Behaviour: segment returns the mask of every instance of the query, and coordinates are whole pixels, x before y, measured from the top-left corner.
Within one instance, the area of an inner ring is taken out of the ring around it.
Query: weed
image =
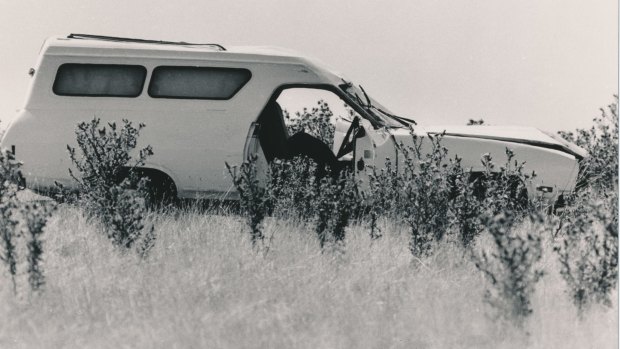
[[[296,218],[306,222],[310,221],[314,216],[314,212],[311,208],[315,201],[317,190],[318,181],[315,175],[317,164],[311,159],[304,157],[297,157],[290,160],[279,160],[275,161],[270,165],[268,194],[273,205],[273,213],[283,218]]]
[[[41,263],[42,262],[43,248],[42,236],[48,220],[56,209],[56,205],[50,202],[40,203],[25,203],[21,208],[21,216],[25,218],[26,228],[25,234],[29,236],[27,244],[28,254],[27,258],[28,264],[28,279],[31,289],[36,291],[44,285],[45,280]]]
[[[283,111],[284,113],[289,134],[293,135],[299,132],[304,132],[317,138],[324,142],[330,149],[332,148],[334,139],[335,127],[332,121],[334,116],[327,102],[320,100],[317,103],[318,106],[311,109],[310,111],[305,107],[302,112],[296,112],[293,118],[288,111]]]
[[[578,129],[574,132],[559,131],[559,135],[568,141],[573,143],[585,149],[590,154],[580,163],[580,177],[579,186],[582,187],[587,185],[601,191],[618,190],[618,148],[619,144],[618,131],[618,124],[619,120],[618,111],[618,96],[614,94],[614,102],[607,106],[607,110],[600,108],[601,115],[593,119],[594,125],[589,129]]]
[[[585,196],[590,192],[584,192],[568,207],[561,217],[554,249],[557,253],[561,266],[560,272],[567,284],[569,293],[580,315],[581,316],[593,302],[602,303],[611,306],[610,292],[616,287],[618,276],[618,216],[614,212],[613,206],[617,205],[617,200],[607,200]]]
[[[9,151],[4,149],[0,149],[0,231],[2,242],[2,254],[0,257],[7,267],[9,272],[15,293],[17,292],[16,285],[17,263],[16,240],[19,236],[19,232],[18,228],[19,220],[17,213],[19,206],[17,195],[19,188],[18,184],[21,177],[20,167],[21,163],[14,159],[14,155]]]
[[[264,220],[271,208],[271,199],[267,193],[264,183],[260,183],[257,174],[256,162],[257,158],[254,156],[239,167],[238,172],[236,167],[232,167],[226,162],[226,166],[232,178],[240,197],[240,203],[241,209],[245,212],[250,230],[252,245],[256,246],[258,242],[262,242],[264,239],[263,229],[262,225]]]
[[[427,137],[429,142],[424,142],[424,137],[418,137],[412,131],[413,145],[400,148],[404,155],[405,160],[403,165],[401,186],[402,194],[402,202],[398,204],[402,207],[403,218],[410,228],[410,251],[414,256],[431,254],[431,245],[433,241],[439,241],[443,236],[449,223],[449,197],[450,189],[446,172],[448,166],[444,161],[447,155],[447,149],[441,145],[441,135]],[[423,144],[430,144],[430,151],[423,156]]]
[[[398,169],[392,163],[391,159],[386,158],[384,167],[379,170],[373,166],[369,175],[369,187],[367,192],[362,192],[363,203],[368,209],[364,212],[368,215],[370,230],[370,236],[372,240],[376,240],[382,236],[377,224],[380,217],[385,216],[392,216],[397,209],[400,195],[399,185],[400,177],[398,173]]]
[[[589,155],[581,161],[577,193],[566,198],[567,205],[558,219],[559,223],[556,229],[555,247],[561,266],[560,271],[568,286],[568,291],[581,317],[592,303],[602,303],[610,306],[610,293],[616,287],[618,278],[618,127],[618,96],[615,94],[613,103],[608,106],[607,110],[601,108],[601,115],[593,119],[594,125],[589,129],[579,129],[574,132],[558,132],[561,136],[587,150]]]
[[[314,205],[316,214],[315,221],[315,229],[321,248],[328,244],[340,245],[344,244],[345,234],[345,230],[359,203],[359,198],[357,190],[357,184],[351,174],[345,172],[337,179],[327,176],[321,179],[318,188],[318,192],[316,196]]]
[[[476,267],[485,275],[489,283],[485,295],[485,299],[498,310],[500,315],[514,322],[517,326],[522,327],[527,317],[532,313],[531,298],[534,292],[536,284],[544,274],[538,265],[542,255],[542,246],[540,234],[537,230],[533,232],[526,228],[521,228],[518,224],[522,222],[514,211],[506,211],[496,215],[485,222],[489,234],[492,239],[490,250],[483,250],[478,254],[473,254]]]
[[[528,174],[524,172],[525,162],[518,162],[515,158],[515,153],[510,149],[506,147],[505,152],[507,158],[506,163],[499,167],[499,171],[495,169],[495,165],[490,154],[483,154],[481,161],[485,170],[476,185],[477,192],[476,195],[483,198],[483,206],[487,210],[487,214],[495,215],[505,211],[527,211],[530,206],[527,189],[527,183],[536,176],[535,172]]]
[[[476,119],[469,119],[467,124],[465,125],[469,126],[482,125],[484,124],[484,120],[482,119],[474,120]]]
[[[458,237],[464,247],[469,247],[482,230],[483,201],[476,194],[476,190],[481,184],[477,182],[481,177],[474,177],[471,172],[465,171],[461,165],[461,159],[457,157],[451,159],[448,174],[449,186],[451,190],[449,196],[449,202],[450,216],[452,220],[451,226],[455,228],[458,234]]]
[[[137,167],[143,166],[147,158],[153,154],[151,145],[139,150],[137,158],[132,162],[131,154],[136,147],[140,131],[146,126],[142,123],[136,128],[128,120],[123,120],[123,125],[119,128],[113,121],[102,128],[99,119],[95,118],[89,122],[83,122],[79,123],[76,130],[77,144],[81,153],[79,157],[76,148],[67,146],[71,160],[79,174],[77,175],[70,169],[70,175],[77,183],[84,207],[89,216],[99,218],[107,228],[107,235],[115,245],[127,248],[132,247],[134,243],[142,237],[146,212],[146,180],[137,178],[135,171]]]
[[[24,182],[20,169],[21,163],[15,159],[12,153],[6,150],[0,150],[0,235],[2,242],[2,252],[0,259],[6,264],[10,275],[14,293],[17,294],[17,281],[19,257],[17,253],[19,240],[25,240],[28,252],[26,259],[28,266],[29,283],[33,291],[38,290],[44,283],[44,277],[41,265],[43,250],[43,245],[41,239],[47,221],[57,206],[52,203],[44,203],[22,204],[17,197],[17,193],[24,189],[19,184]]]

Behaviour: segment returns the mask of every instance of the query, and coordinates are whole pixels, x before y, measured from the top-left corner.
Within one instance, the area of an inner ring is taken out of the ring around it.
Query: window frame
[[[150,76],[149,85],[147,89],[147,93],[151,98],[160,99],[169,99],[192,100],[229,100],[236,96],[241,89],[243,89],[252,78],[252,72],[248,69],[244,68],[230,67],[197,66],[187,66],[167,65],[162,66],[158,66],[153,69]],[[204,97],[182,96],[160,95],[153,95],[152,90],[154,78],[158,71],[167,68],[171,68],[185,70],[204,70],[227,71],[237,71],[245,73],[247,76],[244,82],[237,87],[228,97]]]
[[[105,64],[97,63],[62,63],[57,69],[52,87],[52,91],[55,95],[65,97],[98,97],[96,98],[104,97],[127,98],[137,98],[142,94],[145,85],[148,72],[145,66],[134,64],[111,64],[103,63]],[[131,67],[140,69],[142,73],[141,83],[139,88],[137,94],[128,95],[124,94],[95,94],[73,93],[60,93],[57,91],[61,69],[66,66],[87,66],[110,67]]]
[[[367,111],[343,91],[338,87],[330,84],[320,83],[286,83],[278,86],[267,101],[267,103],[277,100],[280,95],[284,90],[294,88],[300,88],[319,89],[329,91],[336,95],[346,103],[363,118],[369,121],[374,128],[377,129],[384,127],[379,120],[377,120],[375,116],[370,115]]]

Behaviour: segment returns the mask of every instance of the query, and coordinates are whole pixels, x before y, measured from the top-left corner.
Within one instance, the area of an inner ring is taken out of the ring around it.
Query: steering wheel
[[[336,157],[338,159],[347,154],[353,150],[355,146],[355,141],[357,137],[358,130],[360,126],[360,120],[358,116],[355,116],[350,126],[347,131],[338,151]],[[351,136],[353,132],[353,138]]]

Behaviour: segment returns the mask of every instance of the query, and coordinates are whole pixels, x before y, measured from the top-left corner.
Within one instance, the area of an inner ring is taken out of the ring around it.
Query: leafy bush
[[[396,166],[392,164],[392,159],[386,158],[384,167],[378,170],[373,166],[369,175],[369,186],[367,192],[361,192],[363,203],[367,209],[363,211],[369,219],[370,233],[371,240],[376,240],[382,236],[377,224],[378,220],[382,217],[387,217],[396,218],[396,212],[398,208],[400,193],[400,185],[401,179]]]
[[[36,292],[44,283],[43,269],[41,265],[43,252],[43,246],[41,238],[48,220],[56,208],[55,204],[50,202],[29,204],[20,202],[17,197],[17,193],[23,189],[20,185],[23,180],[20,170],[21,163],[15,159],[12,153],[7,150],[0,150],[0,234],[2,242],[2,253],[0,258],[6,265],[10,274],[14,292],[17,293],[17,281],[19,257],[17,253],[19,241],[24,241],[28,251],[26,258],[28,268],[27,272],[29,276],[28,280],[32,290]]]
[[[16,283],[15,279],[17,272],[17,261],[16,240],[19,236],[18,223],[19,225],[19,217],[17,217],[17,211],[19,207],[19,203],[17,199],[18,185],[21,174],[20,169],[21,163],[16,161],[12,153],[5,149],[0,149],[0,232],[2,240],[2,254],[1,259],[7,266],[16,293]]]
[[[580,166],[580,185],[583,186],[587,184],[598,190],[607,191],[611,189],[618,191],[618,148],[619,142],[618,133],[618,124],[619,120],[618,111],[618,96],[614,95],[614,102],[609,104],[607,110],[600,108],[601,115],[593,119],[594,125],[589,129],[578,129],[574,132],[560,131],[559,135],[570,142],[574,143],[588,151],[589,156],[584,159]]]
[[[528,198],[527,185],[536,175],[533,171],[530,175],[524,172],[524,162],[518,162],[515,158],[515,153],[510,149],[506,147],[505,152],[508,160],[497,170],[490,154],[483,154],[481,161],[485,169],[480,178],[474,183],[477,191],[476,194],[483,199],[483,206],[488,214],[494,215],[506,211],[525,211],[529,208],[530,202]]]
[[[413,145],[405,147],[401,145],[400,149],[403,153],[405,159],[402,170],[401,188],[402,194],[401,201],[397,207],[401,208],[404,221],[409,225],[411,237],[410,242],[410,251],[415,256],[429,254],[432,242],[441,240],[449,224],[449,200],[450,188],[447,174],[448,164],[444,161],[447,156],[447,149],[441,145],[441,136],[428,136],[428,142],[424,142],[424,137],[418,137],[412,131]],[[422,149],[424,144],[430,144],[430,150],[424,155]]]
[[[464,246],[469,246],[482,229],[485,222],[500,213],[507,212],[523,216],[531,211],[534,207],[533,202],[528,196],[527,185],[535,175],[535,173],[528,174],[524,173],[524,162],[519,163],[515,158],[514,152],[506,147],[505,151],[507,158],[506,162],[497,169],[490,154],[482,154],[481,161],[484,168],[484,172],[474,174],[463,169],[458,158],[453,159],[449,171],[449,177],[453,182],[449,184],[453,190],[450,201],[450,210],[453,221],[453,226],[457,228],[460,239]]]
[[[521,221],[514,211],[506,211],[496,215],[485,222],[489,234],[492,239],[491,246],[477,254],[473,254],[476,267],[485,275],[489,284],[484,298],[499,311],[501,316],[513,321],[517,326],[522,326],[526,318],[532,313],[531,298],[535,289],[535,285],[544,274],[538,263],[542,255],[541,235],[539,231],[532,231],[519,225]]]
[[[601,303],[611,306],[610,292],[616,287],[618,276],[618,218],[612,207],[617,202],[589,197],[584,193],[563,213],[557,232],[555,251],[557,252],[561,266],[560,271],[568,286],[568,292],[577,308],[580,315],[594,302]]]
[[[302,131],[319,139],[332,149],[334,139],[335,127],[332,122],[333,114],[327,102],[320,100],[317,102],[318,106],[311,109],[309,112],[307,108],[304,108],[302,112],[296,112],[293,118],[287,110],[283,111],[286,121],[289,134],[292,135]]]
[[[83,205],[89,216],[99,218],[106,227],[108,236],[115,245],[130,248],[145,235],[144,224],[147,213],[146,204],[146,181],[137,177],[135,171],[137,167],[143,166],[147,158],[153,154],[151,145],[139,150],[137,158],[133,162],[131,154],[137,146],[137,142],[140,132],[146,126],[142,123],[136,128],[127,120],[123,120],[123,124],[120,128],[113,122],[101,127],[99,118],[95,118],[89,122],[83,122],[79,123],[76,130],[77,142],[80,152],[79,157],[76,148],[67,146],[71,160],[78,172],[77,176],[70,168],[70,175],[76,181]],[[148,239],[151,244],[154,238],[152,227]]]
[[[476,177],[471,172],[467,171],[462,167],[460,158],[456,157],[451,160],[447,175],[448,177],[448,184],[450,188],[449,199],[449,208],[452,228],[455,229],[459,239],[464,247],[469,247],[474,241],[482,229],[482,221],[484,209],[484,198],[481,198],[478,194],[480,187],[484,185],[480,176]]]
[[[258,207],[269,207],[258,212],[259,221],[272,212],[290,218],[294,217],[314,224],[321,247],[331,242],[338,244],[345,240],[345,227],[356,213],[369,222],[371,239],[378,239],[381,235],[377,222],[383,217],[408,224],[410,235],[409,247],[413,256],[427,256],[433,252],[432,245],[442,240],[445,234],[455,231],[464,247],[472,247],[485,228],[492,242],[490,248],[477,255],[475,264],[491,280],[486,299],[498,308],[502,314],[521,325],[532,311],[530,299],[536,285],[543,273],[537,264],[541,257],[541,239],[539,231],[527,231],[523,228],[529,223],[533,227],[543,220],[537,203],[528,196],[527,189],[536,172],[526,173],[524,163],[517,160],[517,156],[510,148],[505,150],[506,162],[496,166],[490,153],[481,155],[484,171],[475,173],[463,168],[459,157],[447,158],[447,150],[441,145],[442,135],[419,137],[412,132],[412,145],[397,145],[395,151],[400,163],[386,158],[384,168],[370,168],[368,190],[358,194],[356,189],[358,184],[351,176],[336,182],[315,176],[315,165],[307,159],[297,159],[272,163],[267,186],[264,192],[257,192]],[[565,229],[578,229],[582,226],[591,226],[591,222],[578,223],[585,215],[573,215],[560,230],[567,242],[559,250],[566,261],[564,274],[569,275],[575,270],[588,271],[588,276],[570,277],[576,280],[589,280],[590,286],[573,286],[578,297],[604,299],[615,282],[617,263],[617,205],[609,204],[607,210],[591,209],[589,214],[604,225],[607,233],[597,238],[588,238],[575,248],[575,242],[591,234],[574,234]],[[580,133],[583,139],[596,140],[600,144],[587,146],[601,153],[598,159],[587,160],[596,166],[602,166],[603,161],[617,164],[617,156],[611,156],[618,150],[608,144],[617,137],[617,126],[604,127],[599,125],[595,132]],[[292,128],[293,132],[304,130],[318,136],[331,133],[320,131],[329,128],[330,109],[325,105],[310,112],[304,111],[305,118],[298,118]],[[586,255],[588,250],[594,251],[598,259],[595,268],[592,256],[585,258],[591,266],[577,266],[579,254]],[[609,184],[618,176],[615,168],[600,178]],[[610,106],[610,115],[617,115],[615,106]],[[319,131],[309,131],[310,125],[318,125]],[[606,113],[599,121],[609,117]],[[605,194],[608,198],[618,194]],[[564,212],[571,212],[571,206]]]
[[[272,205],[270,196],[265,188],[265,184],[260,182],[257,176],[256,157],[254,157],[245,162],[239,167],[239,171],[226,163],[226,166],[232,178],[240,197],[240,204],[241,208],[247,217],[247,222],[250,228],[251,239],[253,247],[264,240],[262,224]]]
[[[567,197],[567,206],[558,218],[559,224],[556,229],[555,247],[561,266],[561,273],[568,286],[568,291],[581,316],[592,303],[602,303],[610,306],[610,293],[617,286],[618,278],[618,96],[614,96],[614,102],[608,106],[607,110],[601,108],[601,116],[593,119],[594,125],[589,129],[579,129],[574,132],[558,132],[561,136],[587,150],[589,154],[580,164],[579,191],[574,195]]]
[[[411,252],[415,255],[426,255],[431,253],[431,242],[441,240],[446,232],[454,228],[464,246],[471,244],[482,229],[483,217],[491,217],[506,210],[525,213],[533,207],[527,196],[527,184],[536,174],[525,174],[524,164],[515,160],[515,153],[506,148],[507,161],[501,166],[496,166],[490,154],[483,154],[481,161],[485,169],[482,173],[474,173],[463,168],[460,157],[448,158],[446,148],[442,146],[442,135],[423,137],[417,136],[412,132],[413,141],[411,146],[400,145],[395,150],[404,160],[398,167],[392,164],[391,159],[386,159],[385,168],[379,169],[373,168],[369,178],[369,190],[364,193],[364,203],[369,206],[365,211],[368,217],[372,237],[378,236],[376,221],[382,216],[404,221],[410,228],[411,236]]]
[[[335,179],[330,176],[326,176],[320,180],[313,205],[316,213],[315,222],[315,229],[322,249],[326,244],[343,245],[345,237],[345,229],[353,215],[357,210],[359,199],[357,188],[357,184],[352,176],[347,173],[343,173],[340,178]]]
[[[301,157],[290,160],[281,160],[272,163],[267,175],[267,179],[263,182],[259,180],[256,167],[256,157],[243,163],[238,169],[226,164],[235,186],[240,196],[240,206],[246,217],[250,232],[253,246],[264,240],[262,223],[267,216],[273,214],[290,219],[297,219],[302,222],[313,223],[321,249],[329,244],[340,245],[344,242],[345,234],[345,228],[356,211],[358,200],[357,187],[351,175],[344,172],[341,177],[335,179],[329,174],[321,178],[315,176],[316,164],[310,159]]]
[[[482,119],[474,120],[476,119],[469,119],[467,124],[466,124],[467,126],[484,125],[484,120]]]
[[[21,211],[21,216],[24,218],[26,227],[25,232],[28,238],[27,245],[28,254],[27,258],[28,264],[28,280],[32,290],[38,290],[44,285],[45,281],[42,265],[43,245],[42,236],[46,225],[53,212],[56,210],[56,205],[50,202],[42,203],[35,203],[22,204]]]
[[[303,157],[298,157],[286,161],[279,160],[275,161],[270,165],[268,194],[273,203],[273,213],[278,216],[283,218],[296,219],[307,222],[313,219],[314,215],[314,210],[310,209],[314,203],[317,195],[317,188],[319,181],[316,177],[317,164],[309,158]]]

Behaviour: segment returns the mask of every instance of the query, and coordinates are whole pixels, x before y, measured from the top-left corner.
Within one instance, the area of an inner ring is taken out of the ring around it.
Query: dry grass
[[[76,208],[62,206],[47,226],[44,258],[47,283],[42,294],[21,293],[15,297],[8,281],[0,284],[0,316],[4,319],[0,331],[0,348],[260,348],[595,348],[616,347],[618,339],[618,303],[614,301],[613,309],[594,308],[580,321],[569,298],[564,292],[565,286],[550,248],[546,248],[544,259],[546,275],[539,284],[533,301],[534,312],[527,325],[528,335],[493,317],[493,311],[482,301],[485,282],[467,255],[457,244],[443,243],[429,260],[413,260],[408,249],[408,235],[397,228],[383,225],[384,237],[371,243],[367,229],[356,226],[349,228],[345,253],[321,253],[314,232],[298,224],[268,220],[265,231],[267,237],[273,236],[267,255],[253,251],[243,220],[233,216],[222,216],[186,211],[153,216],[157,226],[158,240],[148,259],[140,260],[135,253],[123,254],[105,239],[97,226],[85,220]]]

